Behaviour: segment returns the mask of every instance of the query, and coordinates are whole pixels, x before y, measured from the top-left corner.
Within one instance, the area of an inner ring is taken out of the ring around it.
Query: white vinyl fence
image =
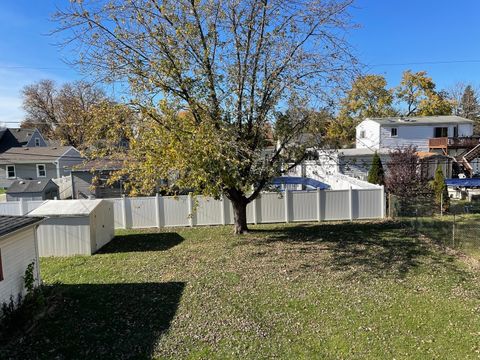
[[[311,221],[346,220],[383,218],[385,214],[385,199],[383,186],[372,189],[326,190],[300,191],[287,191],[280,193],[264,193],[247,206],[247,221],[254,224],[261,223],[273,223]],[[126,197],[122,198],[108,199],[114,203],[114,211],[115,229],[138,228],[233,224],[233,210],[231,202],[225,198],[218,200],[202,196],[193,197],[189,195],[180,196],[165,196],[130,198]],[[18,201],[14,202],[0,203],[0,215],[23,215],[39,206],[43,201]]]

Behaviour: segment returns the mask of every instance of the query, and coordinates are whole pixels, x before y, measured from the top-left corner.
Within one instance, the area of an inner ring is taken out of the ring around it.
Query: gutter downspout
[[[58,178],[62,177],[60,175],[60,165],[58,160],[55,162],[54,162],[56,165],[57,174],[57,178]]]
[[[34,226],[34,241],[35,245],[36,261],[36,276],[38,284],[39,287],[42,283],[42,279],[40,277],[40,268],[39,270],[40,264],[39,258],[38,241],[37,232],[39,224],[38,224]]]

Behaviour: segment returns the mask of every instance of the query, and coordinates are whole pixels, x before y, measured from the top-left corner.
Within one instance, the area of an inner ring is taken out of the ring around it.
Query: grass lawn
[[[478,270],[442,252],[397,222],[361,222],[255,226],[250,234],[234,238],[229,227],[212,227],[155,231],[124,231],[100,253],[90,257],[46,258],[40,264],[45,284],[54,284],[61,296],[33,332],[4,346],[0,358],[88,359],[164,358],[215,359],[310,359],[315,358],[338,359],[478,359],[480,355],[480,292]]]

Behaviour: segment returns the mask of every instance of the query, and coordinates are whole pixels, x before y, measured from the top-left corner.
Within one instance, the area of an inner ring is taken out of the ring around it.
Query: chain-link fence
[[[460,250],[470,256],[480,259],[480,202],[472,202],[458,201],[450,199],[449,203],[442,206],[431,196],[425,196],[425,194],[418,194],[418,196],[404,197],[389,195],[387,199],[388,209],[388,215],[392,218],[398,219],[441,246]]]

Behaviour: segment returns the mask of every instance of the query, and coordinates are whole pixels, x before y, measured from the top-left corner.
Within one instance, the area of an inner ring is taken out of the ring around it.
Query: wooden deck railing
[[[464,149],[472,148],[480,144],[480,137],[442,137],[440,138],[433,138],[429,139],[429,148],[433,149],[438,148],[466,148]]]

